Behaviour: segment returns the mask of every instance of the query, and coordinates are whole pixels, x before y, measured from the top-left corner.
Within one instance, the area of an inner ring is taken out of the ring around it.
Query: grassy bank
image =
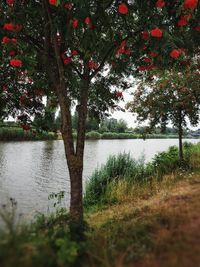
[[[95,170],[92,176],[88,180],[86,187],[84,199],[84,203],[86,208],[96,205],[100,205],[117,201],[118,189],[115,190],[116,186],[120,185],[121,187],[126,186],[124,187],[130,188],[136,184],[147,184],[151,183],[153,179],[161,180],[163,176],[183,167],[187,169],[193,168],[194,163],[193,165],[192,161],[194,152],[199,149],[200,151],[199,145],[193,145],[185,142],[184,147],[185,161],[180,164],[179,159],[179,155],[178,148],[174,146],[170,147],[168,151],[160,153],[155,156],[152,161],[146,164],[142,158],[138,161],[131,158],[129,154],[121,154],[117,156],[111,156],[108,160],[106,164]],[[121,194],[127,194],[125,191]]]
[[[96,131],[86,132],[86,139],[89,140],[97,140],[101,139],[104,140],[123,139],[178,139],[178,135],[160,134],[150,134],[144,135],[140,134],[128,133],[120,133],[110,132],[100,133]],[[183,137],[186,138],[195,138],[187,135]],[[76,138],[78,134],[74,133],[73,133],[73,137]],[[60,136],[59,138],[61,139],[62,137]]]
[[[185,144],[184,149],[188,165],[180,165],[177,159],[177,150],[174,146],[166,152],[158,154],[150,164],[144,164],[142,160],[136,162],[128,155],[124,154],[110,158],[106,164],[96,171],[91,178],[91,182],[87,184],[85,199],[85,219],[88,225],[85,231],[85,240],[74,240],[74,233],[69,230],[69,218],[64,210],[58,210],[57,213],[47,218],[40,216],[32,225],[16,227],[14,223],[13,208],[8,214],[7,207],[2,207],[1,212],[7,225],[6,229],[0,231],[0,267],[7,267],[21,266],[30,267],[34,266],[41,267],[63,267],[67,266],[100,267],[148,267],[152,266],[177,267],[188,267],[198,266],[200,258],[199,236],[200,216],[200,144],[196,145]],[[14,208],[16,203],[11,202]]]
[[[54,133],[49,133],[44,131],[38,132],[35,130],[24,131],[23,129],[17,126],[12,126],[14,127],[0,127],[0,141],[19,141],[42,140],[52,140],[57,139],[57,138]]]
[[[55,140],[57,139],[61,141],[62,137],[61,133],[60,133],[56,135],[54,133],[42,131],[36,131],[36,129],[29,130],[27,131],[24,130],[16,124],[15,124],[11,126],[10,125],[4,126],[0,125],[0,141],[18,141],[39,140]],[[95,131],[91,131],[86,133],[86,140],[104,140],[125,139],[177,139],[179,135],[154,134],[149,134],[145,135],[129,133],[118,133],[110,132],[100,133]],[[76,138],[77,136],[76,132],[74,132],[72,137]],[[184,136],[184,138],[193,138],[195,137],[188,136]]]

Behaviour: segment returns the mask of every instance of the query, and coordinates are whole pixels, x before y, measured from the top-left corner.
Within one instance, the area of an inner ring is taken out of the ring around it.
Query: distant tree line
[[[114,118],[110,117],[106,117],[101,120],[93,117],[88,116],[86,122],[86,132],[95,131],[102,133],[110,132],[117,133],[130,133],[143,135],[151,133],[152,134],[159,134],[174,135],[178,133],[177,127],[155,127],[151,130],[146,126],[139,126],[134,128],[128,127],[127,122],[123,119],[118,120]],[[36,116],[34,120],[34,126],[39,129],[46,131],[51,131],[55,132],[60,131],[61,123],[60,117],[60,113],[56,114],[56,110],[52,109],[46,109],[43,115]],[[78,116],[76,112],[72,116],[72,127],[74,132],[78,131],[77,130],[78,120]],[[183,131],[183,134],[186,135],[189,131],[185,128]]]

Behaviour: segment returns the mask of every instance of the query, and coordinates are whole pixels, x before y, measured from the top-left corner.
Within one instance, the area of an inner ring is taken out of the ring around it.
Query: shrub
[[[86,207],[97,204],[100,202],[105,202],[104,196],[109,184],[120,179],[124,179],[125,178],[131,181],[137,181],[141,180],[144,176],[144,165],[143,161],[137,161],[132,159],[129,154],[124,153],[117,156],[113,156],[109,157],[108,162],[99,169],[96,169],[86,184],[84,199],[84,203]]]
[[[144,164],[144,160],[137,161],[131,158],[129,154],[122,153],[117,156],[110,156],[106,164],[95,170],[91,177],[90,177],[86,183],[84,198],[84,204],[86,208],[87,208],[93,205],[103,204],[107,202],[108,198],[107,199],[108,192],[112,186],[120,181],[126,181],[129,185],[139,183],[144,183],[150,181],[153,177],[158,179],[162,179],[165,174],[171,173],[181,167],[181,168],[186,167],[184,168],[192,167],[192,163],[194,165],[192,154],[196,153],[194,157],[199,159],[198,163],[200,167],[200,144],[196,145],[185,143],[184,146],[185,162],[183,167],[182,162],[180,165],[178,148],[174,146],[170,147],[168,151],[159,153],[155,155],[151,162]]]
[[[95,131],[91,131],[91,132],[86,133],[86,139],[101,139],[101,134]]]
[[[7,127],[0,127],[0,141],[16,141],[37,140],[53,140],[57,138],[57,137],[54,133],[50,133],[43,131],[37,132],[37,134],[35,129],[34,132],[32,130],[25,132],[22,128],[14,126],[9,126]]]
[[[0,266],[5,267],[19,267],[23,266],[30,267],[42,267],[47,266],[51,267],[76,266],[80,266],[80,262],[86,247],[86,244],[84,240],[76,241],[73,237],[70,225],[70,218],[64,209],[57,210],[56,214],[47,217],[43,215],[38,216],[34,222],[28,226],[20,224],[21,225],[16,225],[16,220],[14,220],[14,213],[15,206],[13,206],[11,210],[7,212],[8,207],[4,207],[0,214],[7,226],[4,230],[0,230]]]

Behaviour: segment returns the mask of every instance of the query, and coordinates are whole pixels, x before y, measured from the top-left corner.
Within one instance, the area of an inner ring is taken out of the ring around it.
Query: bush
[[[144,163],[141,161],[136,161],[131,158],[129,154],[124,153],[117,156],[110,156],[106,164],[99,169],[96,169],[86,184],[84,199],[84,203],[85,207],[97,204],[100,202],[105,202],[104,196],[109,184],[120,179],[128,179],[131,181],[137,181],[141,180],[144,176]]]
[[[131,158],[129,154],[122,153],[117,156],[110,156],[106,164],[95,170],[91,177],[90,177],[86,183],[85,193],[84,198],[84,204],[86,208],[87,208],[93,205],[103,204],[107,202],[107,192],[114,183],[121,181],[125,181],[129,183],[129,185],[139,183],[144,183],[152,180],[153,177],[157,179],[161,179],[165,175],[171,173],[179,168],[185,168],[192,167],[192,158],[193,160],[192,154],[196,153],[196,158],[200,158],[200,144],[196,145],[185,143],[184,146],[185,161],[184,164],[179,162],[179,155],[178,148],[174,146],[170,147],[168,151],[159,153],[154,157],[150,163],[144,164],[144,160],[137,161]],[[200,160],[198,160],[199,164],[200,167]]]
[[[101,134],[95,131],[91,131],[91,132],[86,133],[86,139],[101,139]]]
[[[27,226],[21,224],[17,226],[13,216],[15,207],[13,206],[9,213],[7,210],[8,207],[4,207],[2,211],[0,209],[0,215],[6,222],[7,228],[0,230],[0,267],[22,267],[20,266],[28,267],[42,267],[47,266],[52,267],[75,266],[79,266],[82,257],[86,247],[86,244],[84,240],[76,241],[72,236],[70,225],[70,219],[67,213],[63,209],[57,210],[56,214],[47,217],[43,215],[38,216],[35,222]]]
[[[0,127],[0,141],[19,141],[38,140],[53,140],[57,138],[55,134],[53,133],[49,133],[44,131],[36,132],[36,130],[23,131],[23,129],[19,127],[13,126],[9,127]]]

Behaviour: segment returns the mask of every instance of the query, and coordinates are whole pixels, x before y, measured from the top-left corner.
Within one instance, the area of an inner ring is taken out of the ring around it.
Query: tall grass
[[[34,131],[25,131],[21,128],[19,127],[14,126],[10,127],[0,127],[0,141],[19,141],[38,140],[51,140],[56,139],[56,138],[55,134],[43,131],[39,133],[35,133]]]
[[[185,166],[181,163],[180,165],[179,157],[178,148],[174,146],[170,147],[167,152],[162,152],[157,154],[150,163],[145,164],[143,159],[138,161],[131,158],[130,154],[123,153],[116,156],[110,156],[106,164],[95,170],[91,177],[88,180],[86,184],[84,199],[84,204],[86,208],[95,205],[104,204],[110,201],[110,199],[108,196],[110,191],[112,191],[112,187],[117,184],[123,187],[129,187],[135,184],[139,184],[148,182],[152,183],[151,182],[153,178],[160,179],[165,175],[171,173],[179,168],[191,168],[197,166],[197,162],[200,166],[200,142],[198,145],[194,145],[186,143],[184,146],[185,162]],[[127,183],[122,183],[125,181]]]
[[[92,139],[90,140],[95,139],[93,140],[97,139],[101,139],[101,134],[99,132],[93,131],[89,131],[91,132],[86,133],[86,139]]]

